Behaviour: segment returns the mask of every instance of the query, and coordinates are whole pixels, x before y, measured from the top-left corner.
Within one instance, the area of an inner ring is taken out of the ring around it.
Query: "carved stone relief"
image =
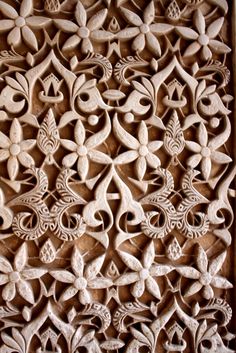
[[[233,182],[236,170],[233,159],[232,104],[233,96],[230,75],[232,65],[231,18],[231,5],[224,0],[4,0],[0,4],[0,285],[0,353],[73,353],[138,352],[234,353],[234,337],[231,320],[233,299],[232,243],[234,211],[231,203],[235,193]]]

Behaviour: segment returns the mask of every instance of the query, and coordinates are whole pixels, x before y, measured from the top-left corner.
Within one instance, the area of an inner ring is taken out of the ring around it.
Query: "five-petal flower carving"
[[[155,250],[153,241],[151,241],[145,248],[142,256],[142,260],[140,261],[135,257],[126,252],[120,251],[119,250],[119,254],[122,260],[128,268],[132,270],[132,272],[128,272],[122,275],[115,281],[115,285],[122,286],[132,284],[131,292],[134,297],[138,298],[142,296],[146,287],[147,291],[151,294],[158,299],[160,299],[161,295],[159,287],[157,283],[153,277],[163,276],[171,272],[173,269],[171,265],[160,264],[154,263],[155,255]]]
[[[116,116],[113,121],[114,125],[114,131],[117,137],[121,142],[125,146],[129,148],[129,151],[123,153],[117,156],[114,161],[115,164],[123,164],[132,162],[136,160],[135,167],[137,175],[139,180],[142,180],[146,171],[147,165],[152,168],[156,168],[160,166],[160,160],[153,152],[157,151],[163,144],[163,142],[156,140],[149,142],[148,134],[148,130],[146,125],[144,121],[141,122],[138,129],[138,139],[137,139],[127,132],[119,123]]]
[[[177,32],[184,38],[188,40],[194,40],[194,42],[189,45],[185,51],[183,56],[187,57],[191,56],[195,54],[201,49],[201,56],[203,60],[211,59],[212,55],[212,51],[218,54],[222,54],[230,52],[232,50],[228,46],[221,41],[213,39],[218,36],[224,22],[224,17],[221,17],[212,22],[206,29],[205,19],[200,9],[198,9],[195,13],[193,18],[193,22],[195,26],[197,31],[187,27],[177,26],[176,27]]]
[[[0,256],[0,272],[1,270],[0,279],[0,285],[5,285],[2,291],[2,296],[5,301],[9,301],[13,300],[16,294],[16,289],[20,296],[27,301],[32,304],[35,302],[33,291],[31,285],[26,281],[30,280],[37,279],[43,276],[46,272],[48,271],[42,268],[26,268],[26,265],[28,257],[27,247],[26,243],[23,243],[16,253],[14,259],[13,266],[4,256]]]
[[[70,299],[78,293],[79,293],[79,301],[84,305],[92,302],[92,298],[90,293],[89,293],[88,289],[102,289],[110,287],[112,285],[112,281],[110,279],[102,277],[98,277],[97,275],[102,267],[104,261],[105,255],[101,255],[93,260],[85,266],[83,258],[80,253],[77,247],[75,245],[73,252],[71,260],[71,265],[73,273],[66,270],[59,270],[51,271],[50,274],[57,280],[61,282],[72,284],[67,288],[65,289],[60,298],[61,301],[65,301]]]
[[[207,255],[204,249],[198,244],[197,251],[197,256],[196,261],[198,270],[192,267],[186,266],[182,266],[176,269],[183,276],[195,280],[186,290],[184,294],[185,296],[189,296],[193,295],[203,289],[203,294],[204,298],[209,299],[213,298],[214,294],[213,290],[211,286],[218,288],[225,289],[232,288],[232,284],[225,278],[217,274],[221,269],[226,257],[227,252],[225,251],[214,257],[209,263]]]
[[[38,50],[38,41],[36,37],[31,28],[36,29],[42,28],[52,20],[46,17],[38,16],[30,16],[33,10],[33,0],[24,0],[21,2],[19,14],[17,12],[15,8],[8,4],[4,1],[0,1],[0,9],[3,14],[7,19],[0,20],[0,31],[6,31],[11,30],[7,37],[8,44],[14,47],[21,44],[23,39],[26,45],[30,48],[34,50]]]
[[[70,168],[77,160],[77,170],[81,180],[85,180],[88,173],[89,167],[89,160],[101,164],[108,164],[112,162],[110,157],[104,153],[95,149],[98,146],[103,143],[108,135],[110,130],[108,126],[106,127],[98,133],[95,134],[86,139],[86,131],[82,122],[78,120],[75,126],[74,134],[75,142],[65,139],[61,139],[61,143],[63,147],[73,152],[64,157],[62,163],[64,166]]]
[[[221,146],[222,142],[220,139],[214,137],[208,142],[208,134],[205,125],[201,122],[198,129],[197,135],[199,143],[191,141],[186,141],[186,147],[191,151],[195,152],[195,154],[187,159],[187,163],[191,168],[195,168],[201,161],[201,169],[204,180],[208,180],[210,176],[212,166],[212,162],[220,164],[228,163],[233,160],[228,156],[222,152],[215,150]]]
[[[107,14],[107,9],[103,9],[99,11],[88,20],[86,11],[81,1],[78,1],[76,6],[75,15],[76,20],[77,24],[67,20],[60,19],[54,20],[57,27],[65,32],[74,34],[67,39],[63,46],[63,50],[67,50],[75,48],[81,41],[81,49],[84,54],[89,52],[93,52],[93,46],[90,39],[100,42],[110,40],[114,37],[113,33],[100,29],[105,21]]]
[[[132,49],[138,52],[142,51],[146,45],[149,50],[156,55],[159,56],[161,55],[161,48],[158,40],[155,35],[161,35],[168,34],[172,30],[173,26],[169,24],[165,23],[153,23],[155,16],[155,10],[154,1],[151,1],[144,10],[143,16],[143,20],[135,13],[126,8],[121,7],[121,11],[125,19],[134,27],[129,27],[124,29],[117,33],[117,38],[122,40],[135,38],[132,44]]]
[[[7,163],[7,169],[10,179],[13,180],[15,179],[18,173],[19,169],[19,163],[25,167],[29,168],[34,165],[34,159],[26,152],[34,147],[36,143],[36,139],[32,139],[24,140],[23,137],[23,133],[22,128],[18,120],[15,118],[12,123],[10,129],[9,138],[4,134],[0,130],[0,161],[8,160]]]

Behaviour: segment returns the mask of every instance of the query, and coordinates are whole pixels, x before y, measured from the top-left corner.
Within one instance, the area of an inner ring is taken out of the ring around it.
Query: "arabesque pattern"
[[[233,335],[227,328],[232,315],[228,293],[232,285],[232,276],[227,269],[230,263],[233,211],[230,198],[235,196],[233,181],[236,169],[232,160],[231,115],[233,97],[230,93],[230,26],[227,0],[63,0],[0,0],[0,146],[0,284],[1,296],[0,309],[1,353],[44,353],[160,352],[233,353]]]

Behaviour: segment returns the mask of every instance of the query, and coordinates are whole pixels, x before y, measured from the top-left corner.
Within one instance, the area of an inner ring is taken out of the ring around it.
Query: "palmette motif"
[[[232,276],[227,270],[231,261],[231,228],[234,215],[230,198],[236,196],[232,184],[236,171],[232,157],[231,96],[228,92],[230,75],[228,55],[231,50],[227,35],[228,5],[226,0],[163,0],[159,1],[123,0],[81,0],[0,1],[0,230],[0,286],[1,292],[0,315],[0,353],[45,353],[162,352],[233,353],[234,335],[228,331],[232,314],[228,293],[232,287]]]

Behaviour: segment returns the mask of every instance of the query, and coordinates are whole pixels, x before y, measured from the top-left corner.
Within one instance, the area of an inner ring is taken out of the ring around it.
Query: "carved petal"
[[[152,141],[150,142],[149,142],[147,146],[149,151],[151,152],[155,152],[156,151],[163,145],[163,141]]]
[[[12,29],[7,38],[7,41],[9,45],[17,46],[18,45],[21,43],[21,35],[20,28],[16,27]]]
[[[89,280],[94,279],[99,272],[102,266],[104,261],[105,255],[101,255],[89,263],[85,269],[84,274],[86,279]]]
[[[125,8],[121,8],[121,11],[124,16],[128,22],[132,25],[136,26],[140,26],[144,23],[143,22],[139,16],[133,12]]]
[[[13,28],[14,26],[15,25],[13,20],[0,20],[0,31],[6,31]]]
[[[152,32],[152,33],[161,35],[168,34],[173,28],[173,26],[169,24],[165,23],[155,23],[150,25],[150,32]]]
[[[114,35],[113,33],[107,31],[101,30],[95,30],[91,32],[91,37],[90,35],[91,39],[92,39],[98,42],[102,42],[107,41],[113,39]]]
[[[63,158],[62,163],[65,167],[69,167],[69,169],[72,165],[73,166],[76,161],[78,157],[78,154],[75,152],[69,154]]]
[[[22,271],[26,264],[28,255],[27,248],[26,242],[25,244],[24,242],[18,250],[15,256],[14,261],[14,267],[18,272]]]
[[[90,292],[89,294],[88,290],[84,289],[80,291],[79,292],[79,299],[81,303],[81,304],[85,305],[91,303],[92,298],[91,297]]]
[[[186,145],[187,149],[190,149],[188,150],[198,153],[202,152],[201,151],[201,146],[197,143],[193,141],[186,141]]]
[[[156,168],[160,166],[161,163],[159,158],[155,155],[152,153],[148,153],[146,156],[146,160],[148,165],[152,168]]]
[[[210,285],[207,285],[203,287],[203,297],[208,300],[213,298],[214,296],[214,292]]]
[[[9,280],[9,276],[5,274],[0,274],[0,285],[2,285],[6,284]]]
[[[220,270],[221,269],[226,257],[227,252],[225,251],[223,252],[213,259],[209,265],[209,273],[213,276],[217,274]]]
[[[131,28],[126,28],[117,33],[116,37],[120,39],[129,39],[133,38],[139,34],[140,32],[138,28],[136,27],[129,27]]]
[[[131,291],[132,295],[136,298],[139,298],[143,293],[145,288],[145,284],[144,280],[140,280],[138,281],[132,285],[132,287]]]
[[[11,142],[9,138],[4,134],[0,131],[0,147],[3,148],[9,148],[11,144]]]
[[[186,49],[183,55],[183,57],[188,57],[193,55],[197,53],[201,47],[201,46],[198,42],[194,41],[196,42],[191,43]]]
[[[0,1],[0,7],[1,11],[3,14],[5,16],[11,19],[16,19],[18,16],[18,14],[15,9],[4,1]]]
[[[209,25],[206,31],[206,33],[210,39],[212,39],[216,37],[219,33],[221,29],[224,22],[224,17],[220,17],[222,18],[219,18],[213,22]]]
[[[78,29],[78,26],[72,22],[67,20],[58,19],[54,21],[57,27],[67,33],[76,33]]]
[[[114,163],[117,164],[125,164],[130,163],[137,159],[139,156],[138,152],[135,150],[132,150],[125,152],[119,155],[114,159]]]
[[[199,246],[198,244],[197,251],[197,258],[196,260],[198,268],[202,273],[206,273],[208,268],[208,260],[207,255],[205,251],[200,244]]]
[[[112,159],[107,155],[106,154],[96,150],[92,150],[88,152],[88,154],[91,160],[97,163],[104,164],[108,164],[112,163]]]
[[[22,151],[26,151],[30,150],[35,146],[36,142],[36,140],[34,139],[29,139],[27,140],[23,140],[20,144],[21,149]]]
[[[103,24],[106,18],[108,9],[103,9],[99,11],[88,20],[87,26],[90,31],[96,30],[100,28]]]
[[[136,160],[135,167],[136,172],[139,180],[142,180],[144,176],[146,171],[146,167],[147,165],[145,157],[141,157],[143,156],[140,157]]]
[[[0,271],[6,274],[12,272],[13,270],[12,265],[10,263],[5,257],[1,256],[0,257]]]
[[[153,53],[158,56],[162,55],[161,54],[161,50],[160,45],[158,39],[152,34],[154,33],[148,32],[146,35],[147,44],[147,48]]]
[[[159,287],[156,281],[152,277],[148,277],[146,280],[146,287],[149,293],[153,295],[155,298],[160,299],[161,297],[161,295]]]
[[[74,48],[80,43],[81,39],[77,34],[76,34],[72,36],[64,43],[66,44],[64,44],[62,49],[65,50],[69,50]]]
[[[26,18],[26,24],[33,28],[40,29],[38,28],[42,28],[46,25],[51,21],[51,19],[46,17],[40,16],[33,16]]]
[[[208,180],[210,176],[211,170],[211,159],[209,158],[202,158],[201,163],[201,167],[203,178],[206,180]]]
[[[130,284],[135,282],[139,280],[139,276],[138,272],[129,272],[121,276],[115,281],[115,285],[121,286]]]
[[[19,293],[22,297],[23,298],[27,301],[32,304],[34,304],[34,296],[33,291],[31,285],[24,280],[19,280],[16,284],[17,289]]]
[[[89,170],[89,162],[87,156],[81,156],[83,157],[79,157],[77,163],[77,170],[79,175],[82,181],[83,179],[83,182],[86,178]]]
[[[145,45],[145,35],[142,33],[140,33],[134,40],[132,44],[133,51],[134,50],[140,52],[144,49]]]
[[[73,286],[69,286],[62,294],[60,297],[60,301],[64,301],[68,300],[74,296],[78,293],[78,290]]]
[[[147,6],[144,11],[143,15],[144,23],[148,24],[148,25],[152,23],[154,19],[155,15],[155,10],[154,3],[152,0]]]
[[[127,267],[134,271],[140,271],[144,268],[143,267],[138,259],[137,259],[133,256],[126,252],[120,251],[119,250],[119,255],[124,263],[125,263]]]
[[[12,143],[16,144],[21,142],[23,138],[23,135],[21,126],[18,120],[16,119],[14,119],[11,125],[10,132],[10,139]]]
[[[29,16],[31,13],[33,9],[33,4],[32,0],[23,0],[20,7],[20,16],[25,17]]]
[[[71,261],[71,265],[73,270],[76,275],[76,276],[81,277],[83,276],[84,264],[83,258],[80,253],[78,249],[75,246],[74,248]]]
[[[161,276],[165,275],[169,273],[173,270],[173,267],[169,265],[164,265],[152,264],[152,266],[150,268],[150,275],[153,276]]]
[[[204,124],[202,123],[200,123],[197,136],[198,136],[198,139],[201,146],[207,146],[208,139],[208,135],[207,130]]]
[[[74,282],[76,278],[73,274],[68,271],[64,270],[54,270],[56,271],[51,271],[49,272],[52,277],[61,282],[66,283],[72,283]]]
[[[232,161],[231,157],[230,157],[224,153],[217,151],[213,151],[211,154],[211,158],[213,162],[221,164],[228,163]]]
[[[22,35],[25,42],[30,48],[36,51],[38,50],[38,43],[34,33],[33,32],[28,26],[24,26],[22,29]]]
[[[221,276],[215,276],[214,278],[213,276],[211,283],[214,287],[219,288],[225,289],[232,288],[233,286],[227,279]]]
[[[101,289],[110,287],[113,283],[110,279],[103,277],[96,277],[98,278],[89,281],[88,286],[89,287],[95,289]]]
[[[187,161],[187,165],[191,167],[191,168],[195,168],[200,162],[202,158],[203,157],[199,154],[195,154],[197,155],[194,155],[188,158]]]
[[[225,44],[217,40],[211,39],[208,44],[211,49],[215,52],[219,54],[225,53],[224,54],[231,52],[231,48],[230,48]]]
[[[152,241],[145,247],[144,252],[142,258],[143,267],[147,269],[149,269],[154,261],[155,257],[155,250],[153,241]]]
[[[20,163],[21,164],[25,167],[28,168],[34,165],[35,163],[33,158],[26,152],[21,152],[20,154],[19,152],[18,159]]]
[[[84,54],[86,54],[90,52],[93,52],[93,47],[91,41],[90,42],[89,38],[86,38],[82,40],[82,42],[81,49]]]
[[[183,38],[188,39],[196,40],[198,38],[199,34],[195,31],[190,28],[186,27],[178,26],[174,28],[176,29],[176,30]]]
[[[200,34],[204,34],[205,32],[205,20],[203,15],[200,9],[197,9],[194,15],[194,22],[197,29],[199,33]]]
[[[202,285],[200,282],[197,281],[195,282],[188,287],[184,294],[184,296],[187,296],[185,297],[191,296],[200,291],[203,286]]]
[[[75,15],[77,23],[80,25],[78,26],[84,27],[86,26],[87,18],[87,14],[85,9],[82,3],[80,2],[82,1],[78,1],[76,7]]]
[[[10,156],[7,163],[7,168],[10,179],[13,180],[15,179],[18,173],[19,168],[19,164],[17,158],[14,156]]]
[[[7,283],[4,287],[2,291],[2,296],[5,301],[10,301],[15,297],[16,291],[15,283],[11,282],[10,282],[8,283]]]
[[[29,280],[39,278],[43,276],[43,275],[47,273],[47,270],[42,268],[32,268],[28,269],[24,269],[22,272],[22,276],[25,280]]]
[[[181,266],[176,269],[178,273],[179,273],[183,276],[187,278],[195,279],[199,279],[201,274],[200,273],[200,272],[192,267],[188,266]]]

